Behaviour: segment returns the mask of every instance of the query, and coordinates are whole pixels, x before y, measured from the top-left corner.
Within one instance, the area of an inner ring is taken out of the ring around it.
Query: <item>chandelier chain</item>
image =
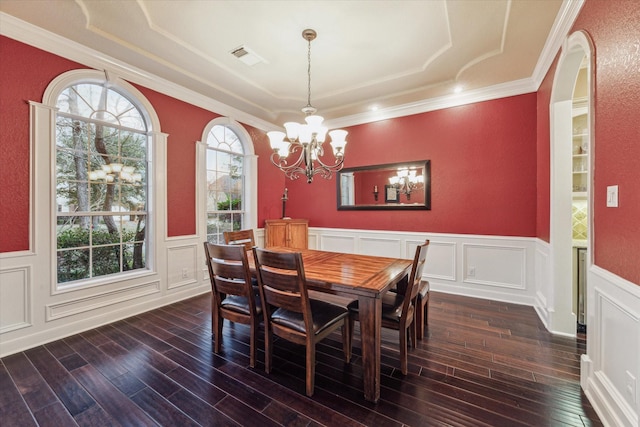
[[[307,106],[311,108],[311,55],[311,39],[308,39],[308,72],[307,70],[308,78],[308,101]]]

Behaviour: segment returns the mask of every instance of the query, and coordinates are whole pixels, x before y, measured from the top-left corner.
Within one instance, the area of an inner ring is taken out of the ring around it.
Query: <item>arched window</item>
[[[57,284],[84,280],[148,268],[148,185],[150,133],[148,124],[140,108],[129,98],[106,83],[92,81],[72,84],[62,91],[57,99],[55,164],[56,168],[55,194],[56,198]]]
[[[246,180],[247,164],[242,142],[239,136],[230,126],[214,124],[206,136],[206,208],[207,240],[212,243],[224,243],[223,232],[242,229],[248,227],[248,222],[246,216],[247,203]]]

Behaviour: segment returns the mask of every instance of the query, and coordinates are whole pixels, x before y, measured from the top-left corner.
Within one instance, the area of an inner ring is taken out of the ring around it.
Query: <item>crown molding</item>
[[[340,128],[417,114],[474,103],[535,92],[537,88],[534,82],[531,78],[523,79],[491,86],[458,94],[453,94],[402,105],[385,109],[347,116],[337,119],[327,120],[326,125],[331,128],[335,127]]]
[[[542,82],[555,58],[562,46],[580,11],[584,4],[585,0],[564,0],[557,15],[551,30],[546,41],[533,73],[532,78],[535,83],[536,91]]]
[[[265,131],[275,129],[273,124],[211,98],[205,96],[118,60],[82,45],[16,18],[0,11],[0,34],[78,63],[97,70],[104,70],[125,80],[173,97],[215,113],[232,118],[237,121]]]

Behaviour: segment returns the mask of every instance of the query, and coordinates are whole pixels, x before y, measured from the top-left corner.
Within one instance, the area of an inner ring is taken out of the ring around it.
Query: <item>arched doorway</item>
[[[594,144],[593,135],[593,46],[587,34],[580,31],[572,34],[566,41],[557,67],[552,90],[550,110],[551,154],[550,246],[553,312],[549,324],[550,330],[557,333],[575,336],[577,323],[576,296],[573,286],[575,266],[573,260],[572,203],[575,190],[573,165],[575,153],[573,147],[574,127],[573,118],[575,114],[574,101],[574,87],[581,69],[586,67],[587,91],[584,108],[586,116],[584,133],[586,137],[584,151],[590,153],[584,165],[584,188],[580,188],[585,198],[588,209],[592,213],[592,180]],[[591,232],[586,236],[587,258],[587,269],[592,263],[591,242],[593,220],[591,215],[588,221],[588,227]]]

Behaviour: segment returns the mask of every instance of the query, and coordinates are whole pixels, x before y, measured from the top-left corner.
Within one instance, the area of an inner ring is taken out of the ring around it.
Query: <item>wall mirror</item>
[[[429,210],[431,206],[430,160],[422,160],[422,161],[344,168],[337,174],[337,210],[379,210],[416,209]]]

